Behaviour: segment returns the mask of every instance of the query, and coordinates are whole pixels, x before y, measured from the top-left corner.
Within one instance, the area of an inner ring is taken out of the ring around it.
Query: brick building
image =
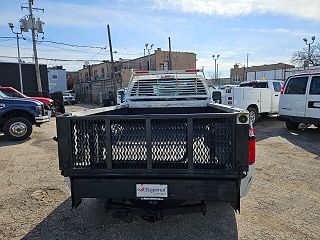
[[[105,99],[110,99],[110,92],[112,92],[111,78],[112,76],[112,69],[110,60],[102,63],[90,65],[84,65],[82,69],[78,70],[78,79],[74,81],[73,86],[78,99],[82,102],[102,104]],[[170,60],[169,51],[163,51],[159,48],[153,52],[150,56],[145,56],[130,60],[118,59],[120,60],[115,62],[115,75],[117,84],[116,88],[118,89],[123,87],[127,87],[130,79],[132,70],[149,70],[149,58],[150,60],[150,70],[168,70],[169,68]],[[196,69],[196,54],[187,52],[177,52],[171,51],[171,70]]]
[[[248,67],[241,67],[240,69],[238,64],[234,64],[234,68],[230,69],[230,76],[231,82],[239,82],[255,80],[267,79],[274,80],[285,80],[285,75],[286,69],[293,68],[295,67],[292,65],[287,64],[283,63],[278,63],[276,64],[272,64]]]
[[[104,100],[112,98],[110,94],[112,91],[112,81],[111,83],[112,75],[112,65],[110,61],[106,61],[100,64],[84,65],[82,69],[78,70],[78,79],[74,80],[73,87],[76,93],[78,100],[82,102],[91,103],[102,104]],[[118,89],[121,85],[121,76],[122,62],[117,60],[114,64],[116,81]]]
[[[194,69],[196,68],[196,54],[189,52],[179,52],[171,51],[171,55],[168,51],[164,51],[159,48],[152,53],[154,54],[150,54],[150,70],[158,70],[156,71],[165,70],[169,70],[170,58],[170,54],[171,56],[171,70],[175,70]],[[149,55],[123,62],[123,69],[130,69],[149,70]]]
[[[76,71],[68,71],[66,72],[67,82],[67,88],[68,90],[72,90],[73,88],[73,84],[76,80],[77,82],[78,76],[78,72]]]

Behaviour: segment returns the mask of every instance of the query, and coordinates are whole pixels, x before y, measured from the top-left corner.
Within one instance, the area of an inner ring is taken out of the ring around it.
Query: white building
[[[63,92],[67,90],[67,83],[66,70],[61,66],[53,66],[55,67],[48,68],[48,75],[49,89],[49,93],[59,91]]]

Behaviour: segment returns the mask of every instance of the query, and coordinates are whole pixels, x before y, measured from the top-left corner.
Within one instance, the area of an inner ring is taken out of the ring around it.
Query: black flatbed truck
[[[106,208],[114,210],[114,217],[124,217],[130,212],[139,214],[149,221],[161,220],[164,215],[200,211],[205,212],[205,201],[226,201],[236,210],[240,211],[240,198],[243,192],[247,191],[251,184],[254,159],[254,137],[249,121],[248,112],[214,103],[210,99],[209,92],[204,80],[196,69],[189,72],[184,71],[168,72],[134,72],[128,88],[127,103],[118,106],[89,110],[73,114],[57,117],[59,164],[62,175],[69,180],[73,207],[77,207],[83,198],[106,198]]]

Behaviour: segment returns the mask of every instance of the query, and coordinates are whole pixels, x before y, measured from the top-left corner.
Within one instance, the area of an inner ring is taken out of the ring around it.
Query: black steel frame
[[[240,182],[248,168],[247,160],[248,154],[248,139],[249,125],[237,125],[236,121],[237,113],[198,113],[196,114],[161,114],[125,115],[109,115],[67,116],[57,117],[57,130],[58,142],[59,164],[60,169],[65,177],[70,177],[73,207],[77,207],[81,202],[81,198],[134,198],[133,188],[129,189],[127,186],[133,186],[137,183],[165,183],[169,184],[169,199],[200,200],[220,200],[229,202],[235,210],[240,210]],[[232,119],[233,134],[232,139],[233,168],[229,171],[218,169],[194,169],[193,158],[193,120],[202,118],[228,118]],[[155,119],[187,119],[187,149],[188,169],[155,169],[152,167],[151,140],[151,121]],[[111,132],[111,120],[140,119],[145,120],[147,149],[147,167],[144,169],[114,169],[112,165]],[[72,143],[71,134],[71,120],[101,120],[105,121],[106,132],[107,166],[105,169],[74,169],[72,164],[73,158],[71,150]],[[191,191],[186,190],[183,194],[176,194],[171,191],[175,191],[184,186],[189,186]],[[121,187],[117,186],[120,182]]]

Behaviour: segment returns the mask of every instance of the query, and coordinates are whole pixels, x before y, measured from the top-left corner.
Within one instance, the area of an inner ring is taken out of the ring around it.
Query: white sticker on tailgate
[[[141,198],[163,198],[168,197],[168,186],[163,184],[136,184],[136,197]]]

